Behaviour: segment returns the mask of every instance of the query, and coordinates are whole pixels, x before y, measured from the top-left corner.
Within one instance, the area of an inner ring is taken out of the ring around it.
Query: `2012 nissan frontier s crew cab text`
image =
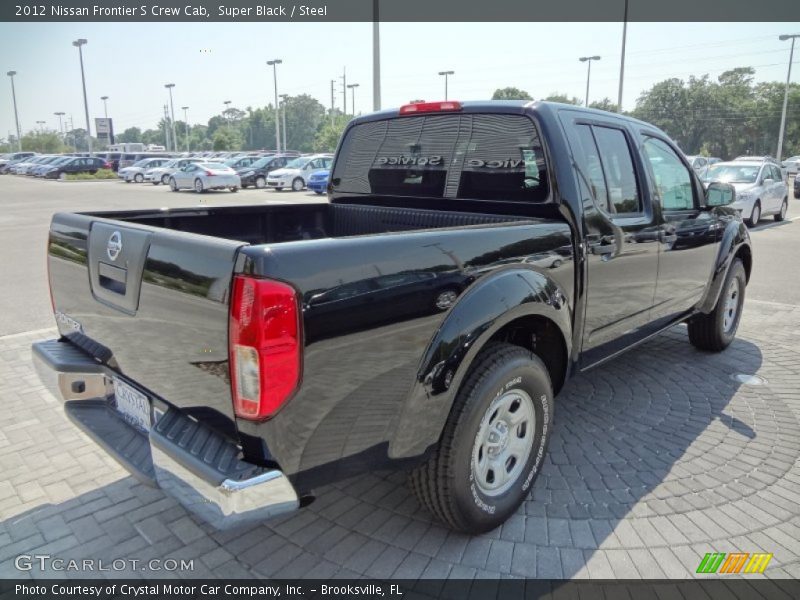
[[[408,468],[410,485],[423,506],[453,529],[474,533],[494,529],[512,514],[527,495],[541,467],[552,428],[555,396],[572,374],[596,366],[670,326],[686,321],[691,343],[705,351],[724,351],[736,334],[752,263],[750,238],[736,209],[732,185],[713,183],[705,189],[675,143],[651,125],[611,113],[544,102],[447,102],[415,103],[353,119],[344,132],[331,170],[329,202],[57,214],[52,219],[48,248],[49,284],[60,338],[33,344],[39,375],[63,401],[67,416],[139,479],[157,486],[218,527],[227,527],[298,509],[325,483],[384,467]]]

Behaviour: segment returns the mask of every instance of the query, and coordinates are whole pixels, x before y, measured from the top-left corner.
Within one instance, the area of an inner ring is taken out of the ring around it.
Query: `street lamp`
[[[81,69],[81,73],[83,92],[85,113],[86,125],[87,140],[89,155],[92,156],[92,142],[88,106],[88,102],[86,90],[85,74],[82,53],[82,46],[87,44],[87,40],[82,38],[72,42],[73,46],[78,48]]]
[[[359,87],[360,84],[356,83],[352,83],[354,84],[349,84],[348,83],[347,88],[351,89],[351,102],[353,114],[354,117],[355,115],[355,105],[354,100],[355,88]]]
[[[449,76],[454,74],[454,71],[450,70],[446,71],[441,71],[438,73],[440,76],[444,76],[445,80],[445,91],[444,100],[448,100],[448,78]]]
[[[184,106],[180,108],[184,111],[185,123],[185,128],[186,148],[187,152],[190,152],[189,137],[188,111],[189,106]]]
[[[42,120],[38,120],[35,122],[39,125],[40,129],[40,133],[44,133],[43,125],[47,122]]]
[[[164,87],[168,89],[170,101],[171,121],[172,138],[174,149],[173,147],[174,152],[178,150],[178,145],[175,126],[175,122],[174,109],[172,89],[175,87],[175,83],[167,83]]]
[[[16,126],[17,140],[18,150],[21,151],[21,135],[19,121],[18,116],[16,98],[15,93],[14,76],[18,73],[15,71],[8,71],[6,76],[9,76],[11,81],[12,93]]]
[[[276,150],[280,152],[281,141],[280,134],[280,127],[279,120],[280,118],[278,104],[277,75],[277,65],[282,63],[282,59],[274,59],[266,62],[267,65],[273,67],[274,88],[275,116],[276,134]]]
[[[104,116],[107,120],[108,117],[107,110],[107,101],[109,98],[109,96],[101,96],[101,100],[103,101],[104,105]]]
[[[783,148],[783,141],[785,130],[785,126],[787,110],[788,96],[794,47],[795,39],[800,37],[800,34],[795,34],[791,35],[780,35],[778,40],[783,41],[791,39],[791,43],[790,56],[785,89],[779,135],[776,159],[780,162]]]
[[[285,152],[288,148],[287,141],[287,129],[286,120],[287,104],[288,94],[281,94],[280,97],[282,102],[283,108],[283,146]]]
[[[62,118],[65,114],[64,112],[54,112],[53,114],[59,118],[59,130],[63,138],[64,134]]]
[[[581,57],[578,59],[582,62],[588,62],[588,66],[587,79],[586,89],[585,106],[588,107],[589,99],[589,89],[591,70],[591,62],[599,60],[602,58],[599,56],[591,56],[589,57]]]
[[[226,108],[223,112],[224,116],[225,116],[228,127],[230,127],[230,119],[229,115],[225,114],[229,109],[229,107],[232,101],[231,100],[227,100],[222,103],[224,103]]]

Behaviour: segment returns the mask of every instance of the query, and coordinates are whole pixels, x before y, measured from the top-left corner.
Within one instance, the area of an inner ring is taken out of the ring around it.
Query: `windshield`
[[[143,167],[150,163],[152,159],[141,159],[132,165],[132,166],[137,167]]]
[[[259,168],[267,166],[273,158],[272,154],[271,156],[266,156],[261,158],[249,166],[253,168]]]
[[[177,160],[171,160],[166,163],[167,164],[162,165],[163,167],[168,168],[177,166],[178,162]]]
[[[73,158],[71,157],[60,157],[56,160],[52,162],[53,165],[59,164],[63,164],[71,160]]]
[[[717,181],[731,183],[755,183],[760,167],[757,165],[727,165],[717,164],[710,167],[702,177],[703,181]]]
[[[286,166],[287,169],[301,169],[305,167],[311,160],[311,158],[305,157],[299,157],[289,162]]]
[[[229,168],[227,165],[219,163],[202,163],[201,165],[203,168],[215,170],[228,170]]]

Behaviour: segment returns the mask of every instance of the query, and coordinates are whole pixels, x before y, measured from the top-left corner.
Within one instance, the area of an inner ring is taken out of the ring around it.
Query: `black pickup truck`
[[[730,185],[713,182],[706,191],[683,155],[664,133],[646,123],[605,112],[543,102],[417,103],[353,119],[343,135],[332,170],[327,203],[55,214],[48,244],[49,284],[60,338],[33,345],[39,375],[62,398],[68,416],[139,479],[160,487],[217,527],[226,527],[294,510],[314,500],[314,489],[361,472],[389,467],[410,469],[409,482],[422,505],[455,530],[480,533],[500,525],[523,501],[540,469],[552,429],[554,399],[571,374],[594,367],[670,326],[686,321],[691,343],[706,351],[723,351],[736,334],[752,263],[750,240],[738,212],[729,206],[736,194]]]

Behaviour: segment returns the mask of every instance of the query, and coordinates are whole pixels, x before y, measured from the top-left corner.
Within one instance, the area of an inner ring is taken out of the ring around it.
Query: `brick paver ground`
[[[691,578],[705,552],[773,552],[766,576],[800,578],[800,308],[777,303],[748,301],[738,340],[724,354],[697,353],[688,343],[685,328],[679,327],[603,367],[573,379],[557,399],[556,422],[549,456],[530,498],[502,528],[483,536],[470,537],[450,532],[433,521],[406,490],[402,473],[373,473],[323,488],[310,508],[246,530],[214,532],[161,492],[141,485],[67,421],[55,399],[42,388],[30,364],[30,342],[47,336],[44,332],[0,337],[0,577],[31,576],[14,569],[14,558],[21,554],[45,553],[62,558],[194,559],[194,570],[165,576],[198,577],[329,577],[464,578],[510,576],[561,578]],[[762,385],[742,384],[733,378],[737,374],[757,374],[767,381]],[[155,576],[159,573],[128,571],[104,575]]]

